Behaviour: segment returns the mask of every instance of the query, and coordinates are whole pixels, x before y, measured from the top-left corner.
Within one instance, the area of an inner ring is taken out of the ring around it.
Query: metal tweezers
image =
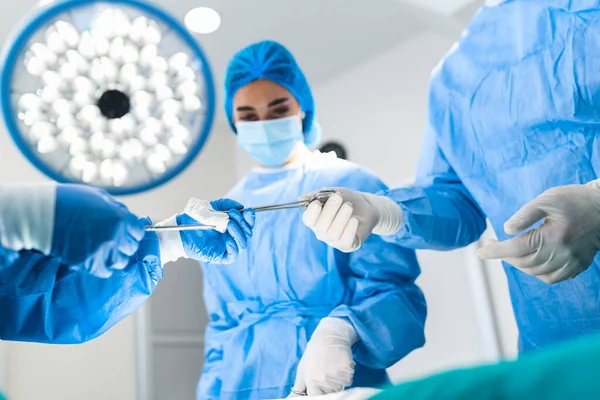
[[[248,209],[252,209],[256,212],[260,212],[280,210],[300,208],[307,208],[313,201],[317,200],[324,204],[336,191],[332,189],[324,189],[314,193],[311,199],[265,206],[245,208],[238,210],[238,211],[242,212]],[[145,227],[145,231],[178,231],[201,230],[208,230],[215,229],[215,226],[202,224],[184,224],[186,225],[168,226],[160,226],[154,225]]]

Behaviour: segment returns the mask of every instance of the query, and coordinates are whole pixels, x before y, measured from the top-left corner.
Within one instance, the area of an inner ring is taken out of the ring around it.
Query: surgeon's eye
[[[272,113],[277,116],[279,116],[286,115],[288,112],[289,114],[290,108],[287,106],[281,106],[283,107],[279,107],[272,110]]]
[[[259,119],[257,114],[251,113],[247,114],[245,114],[238,117],[239,120],[242,121],[256,121]]]

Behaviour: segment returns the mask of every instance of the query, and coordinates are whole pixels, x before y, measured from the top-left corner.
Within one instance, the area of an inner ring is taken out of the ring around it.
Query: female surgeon
[[[0,339],[49,343],[81,343],[97,337],[134,311],[150,296],[163,274],[163,265],[180,257],[187,257],[206,262],[219,263],[232,262],[240,250],[247,246],[253,223],[253,211],[229,211],[229,219],[223,233],[215,231],[195,231],[158,233],[144,231],[144,226],[152,223],[149,218],[139,219],[104,191],[80,185],[34,184],[0,184]],[[170,225],[194,223],[199,216],[179,214],[163,222]],[[241,204],[225,199],[212,202],[212,209],[224,211],[240,208]]]
[[[415,186],[382,192],[376,199],[351,190],[341,190],[323,207],[316,202],[307,209],[304,221],[329,245],[345,251],[355,251],[372,232],[412,248],[448,249],[465,246],[479,238],[489,218],[501,242],[494,242],[480,249],[480,258],[503,258],[519,334],[519,348],[524,351],[546,347],[569,339],[600,331],[600,260],[597,256],[600,245],[600,89],[600,2],[557,0],[539,2],[522,0],[490,0],[475,16],[456,45],[443,59],[432,75],[429,98],[429,113]],[[353,212],[341,212],[343,204],[351,203]]]
[[[206,307],[211,318],[205,337],[206,361],[197,391],[197,399],[261,399],[286,397],[292,392],[299,395],[311,395],[335,392],[351,386],[377,387],[389,382],[385,370],[424,343],[424,326],[426,307],[423,295],[414,282],[420,272],[415,253],[375,236],[366,241],[362,249],[352,254],[344,254],[318,241],[302,223],[302,210],[292,209],[261,213],[257,217],[253,240],[236,262],[225,266],[203,264]],[[265,205],[294,200],[302,193],[323,186],[348,186],[367,193],[386,189],[380,180],[367,170],[329,154],[312,153],[306,146],[316,143],[319,128],[314,119],[315,110],[311,89],[291,53],[278,43],[265,40],[243,49],[233,56],[227,68],[225,82],[225,110],[240,147],[260,164],[236,185],[227,196],[245,204]]]

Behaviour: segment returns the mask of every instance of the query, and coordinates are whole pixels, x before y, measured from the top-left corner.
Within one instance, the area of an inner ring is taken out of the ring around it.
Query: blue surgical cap
[[[309,146],[315,145],[320,139],[321,130],[319,124],[315,122],[314,102],[311,90],[303,73],[293,56],[283,45],[273,41],[262,41],[243,48],[234,55],[227,66],[225,78],[225,109],[228,120],[232,129],[237,132],[233,121],[233,98],[239,89],[258,79],[268,79],[286,88],[296,99],[305,115],[303,122],[303,131],[305,135],[305,143]]]

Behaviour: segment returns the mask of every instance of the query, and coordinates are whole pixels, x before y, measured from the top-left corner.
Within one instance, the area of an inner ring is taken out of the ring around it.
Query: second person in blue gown
[[[311,395],[340,391],[347,386],[380,386],[389,382],[385,369],[424,344],[425,300],[415,281],[420,271],[414,252],[372,236],[357,253],[345,254],[320,242],[302,222],[302,209],[257,213],[256,224],[248,250],[229,266],[203,264],[205,302],[211,319],[206,332],[206,361],[197,392],[197,399],[257,399],[286,397],[292,392]],[[226,73],[226,112],[240,146],[261,165],[250,172],[229,192],[227,196],[250,207],[296,200],[300,194],[325,186],[345,186],[372,193],[387,189],[373,173],[355,164],[336,158],[334,154],[313,153],[306,147],[318,141],[319,128],[314,118],[314,102],[308,83],[293,57],[282,45],[270,41],[250,45],[233,56]]]

